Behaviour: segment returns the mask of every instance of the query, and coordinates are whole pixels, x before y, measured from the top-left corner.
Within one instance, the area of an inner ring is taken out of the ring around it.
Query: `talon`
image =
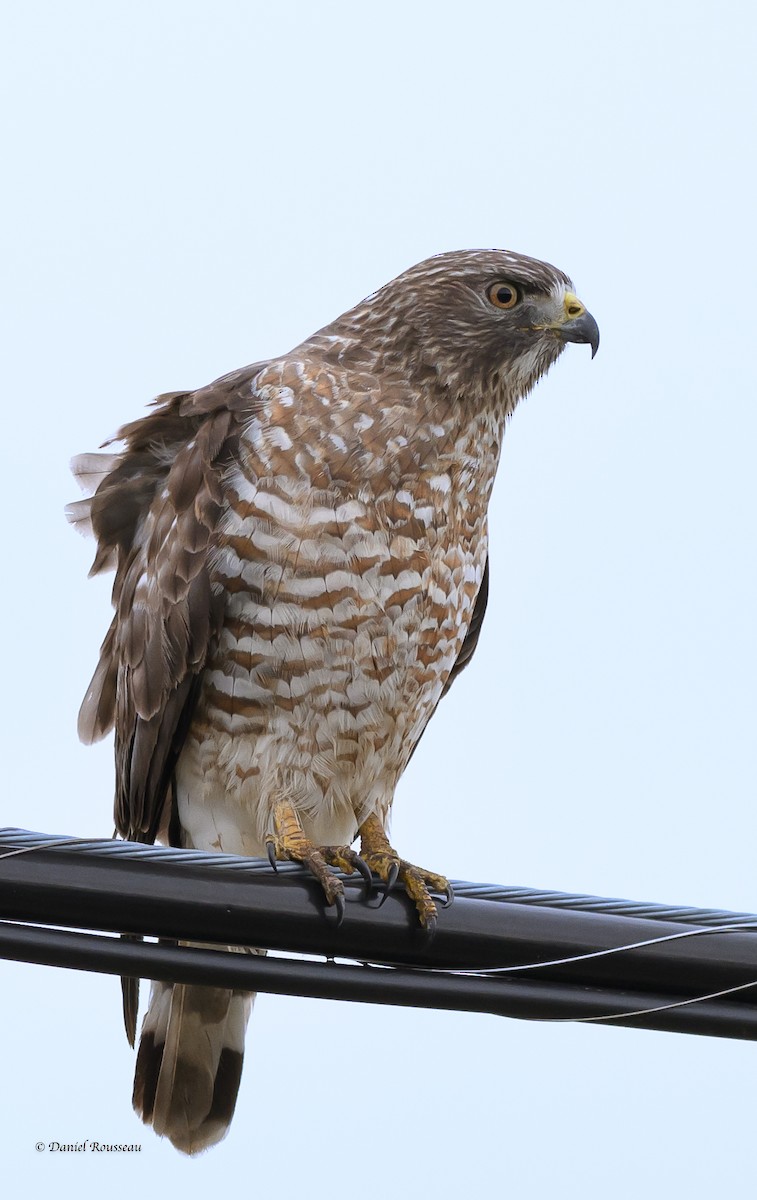
[[[366,895],[370,894],[373,887],[373,875],[371,870],[367,863],[360,856],[356,856],[355,861],[355,866],[365,882],[366,886]]]
[[[380,901],[377,907],[381,907],[395,884],[399,875],[400,867],[399,862],[393,862],[390,867],[386,881],[381,893]]]
[[[382,823],[377,815],[372,814],[363,821],[359,828],[362,856],[384,882],[377,907],[381,907],[389,893],[399,879],[410,899],[414,902],[421,925],[426,931],[429,938],[433,936],[437,920],[437,910],[430,893],[433,892],[444,898],[439,902],[446,908],[450,905],[454,897],[453,887],[445,877],[416,866],[400,857],[390,844]]]
[[[426,943],[430,942],[435,933],[437,924],[437,918],[436,914],[429,914],[424,922],[422,920],[422,928],[424,932]]]
[[[347,875],[351,875],[358,871],[366,885],[366,894],[368,894],[373,885],[373,878],[370,867],[357,853],[347,846],[330,846],[321,848],[321,853],[326,863],[342,871]]]
[[[277,861],[287,860],[301,863],[319,883],[322,889],[327,907],[336,907],[336,925],[341,924],[345,914],[345,900],[343,883],[330,868],[335,867],[349,874],[358,870],[366,882],[373,882],[368,865],[348,846],[317,846],[306,836],[297,811],[289,801],[277,801],[272,808],[273,834],[266,837],[266,848],[269,861],[275,871]]]

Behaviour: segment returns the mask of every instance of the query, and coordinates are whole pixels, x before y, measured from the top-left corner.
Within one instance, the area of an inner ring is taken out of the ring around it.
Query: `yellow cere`
[[[566,292],[563,303],[565,320],[573,320],[578,318],[583,315],[586,311],[585,307],[575,294],[571,292]]]

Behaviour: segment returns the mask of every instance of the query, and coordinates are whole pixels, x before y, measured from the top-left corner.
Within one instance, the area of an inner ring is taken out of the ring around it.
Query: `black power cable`
[[[145,847],[129,843],[58,838],[16,830],[2,830],[0,844],[0,956],[51,965],[337,999],[489,1012],[541,1020],[608,1021],[627,1025],[757,1040],[757,915],[646,905],[487,885],[457,885],[456,903],[442,911],[432,939],[419,928],[413,907],[401,891],[395,890],[380,909],[351,878],[346,880],[348,907],[341,927],[324,906],[319,886],[295,865],[285,864],[277,876],[260,860]],[[73,930],[97,930],[184,941],[248,946],[355,961],[351,964],[258,957],[176,945],[135,943]]]

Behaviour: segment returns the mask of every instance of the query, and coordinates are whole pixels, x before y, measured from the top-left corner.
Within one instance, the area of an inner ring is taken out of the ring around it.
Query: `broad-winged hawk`
[[[507,417],[570,341],[598,345],[598,329],[561,270],[511,251],[483,250],[440,254],[407,271],[288,353],[234,372],[199,390],[159,396],[151,413],[119,430],[120,452],[77,458],[74,471],[94,495],[70,507],[73,521],[92,528],[99,544],[93,572],[115,567],[114,616],[80,714],[80,737],[93,742],[115,727],[117,831],[127,839],[302,861],[321,880],[327,904],[343,907],[343,887],[330,868],[374,870],[387,883],[399,876],[427,927],[437,919],[432,893],[446,890],[446,879],[400,860],[384,832],[396,785],[434,710],[476,648],[487,599],[487,510]],[[153,983],[137,1060],[133,1103],[144,1119],[186,1153],[196,1153],[221,1139],[233,1115],[252,995],[211,988]],[[137,1001],[135,981],[125,981],[124,1011],[129,1039],[135,1038]],[[360,859],[350,845],[360,835]]]

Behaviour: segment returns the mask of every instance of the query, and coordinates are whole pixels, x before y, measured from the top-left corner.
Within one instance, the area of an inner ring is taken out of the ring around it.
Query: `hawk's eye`
[[[502,283],[496,283],[491,285],[488,291],[488,298],[493,305],[501,309],[512,309],[517,303],[519,298],[517,290],[512,284]]]

